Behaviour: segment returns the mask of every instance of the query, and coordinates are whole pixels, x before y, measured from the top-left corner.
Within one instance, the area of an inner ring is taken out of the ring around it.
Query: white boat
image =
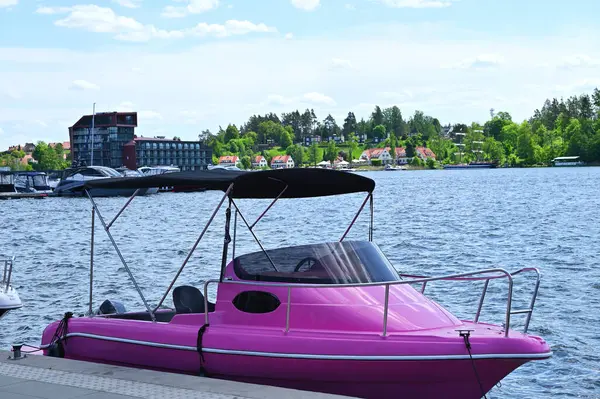
[[[386,171],[399,171],[406,170],[406,168],[401,166],[394,166],[389,164],[383,169]]]
[[[0,260],[0,265],[4,265],[2,279],[0,282],[0,319],[4,316],[11,310],[22,308],[22,303],[17,292],[11,285],[11,280],[13,265],[15,257]]]
[[[152,167],[144,166],[137,169],[137,170],[142,176],[159,175],[167,173],[172,173],[181,171],[179,167],[173,166],[156,166]],[[174,187],[172,186],[167,186],[163,187],[159,187],[158,190],[160,192],[168,192],[173,191]]]
[[[123,175],[114,169],[103,166],[86,166],[82,167],[66,170],[63,177],[54,190],[53,195],[58,196],[85,196],[84,192],[78,189],[87,181],[100,179],[119,178],[123,178]],[[130,196],[137,190],[134,188],[124,187],[122,188],[100,189],[94,189],[92,194],[97,197]],[[139,190],[138,195],[145,195],[157,192],[152,188],[145,188]]]

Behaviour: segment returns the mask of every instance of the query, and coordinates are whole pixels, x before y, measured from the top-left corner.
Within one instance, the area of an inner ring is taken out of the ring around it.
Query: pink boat
[[[71,313],[46,328],[41,339],[44,355],[262,384],[365,398],[480,398],[512,371],[529,361],[549,358],[552,354],[548,345],[541,337],[526,335],[540,282],[540,273],[532,267],[511,273],[499,268],[437,277],[400,275],[373,241],[373,191],[376,184],[368,177],[331,170],[309,169],[248,172],[218,170],[176,173],[138,178],[106,179],[86,182],[84,188],[93,205],[92,226],[97,215],[146,306],[146,311],[127,312],[119,302],[105,301],[96,312],[92,312],[93,262],[93,228],[89,311],[85,316],[73,317]],[[186,184],[224,191],[223,197],[161,299],[151,308],[140,290],[110,231],[112,225],[131,201],[132,197],[112,221],[106,223],[89,191],[93,188],[139,188],[182,185]],[[253,228],[275,202],[283,198],[302,198],[353,193],[366,192],[366,198],[339,241],[265,250]],[[205,281],[203,287],[175,286],[178,277],[223,204],[226,208],[225,236],[219,279]],[[483,290],[472,321],[461,320],[423,294],[427,284],[440,280],[482,281]],[[503,326],[482,323],[480,317],[489,282],[496,279],[506,280],[507,298]],[[513,279],[526,273],[533,275],[533,295],[526,309],[512,309]],[[261,251],[236,256],[235,242],[238,216],[260,245]],[[237,198],[269,198],[274,199],[253,224],[245,218],[236,202]],[[368,203],[371,214],[368,239],[363,241],[347,241],[346,236]],[[522,314],[526,317],[523,333],[510,329],[511,315]],[[208,289],[212,284],[217,288],[216,301],[208,301]],[[162,304],[172,290],[173,308],[165,309]]]

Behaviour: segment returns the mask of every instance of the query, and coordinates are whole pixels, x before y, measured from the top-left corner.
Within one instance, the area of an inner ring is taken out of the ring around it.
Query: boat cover
[[[254,172],[217,169],[205,171],[187,171],[140,177],[129,177],[98,179],[83,182],[77,189],[81,190],[97,188],[144,188],[168,186],[190,186],[212,190],[226,191],[230,184],[234,185],[229,197],[236,198],[276,198],[287,185],[287,188],[280,198],[304,198],[364,192],[373,192],[376,183],[371,179],[357,174],[333,170],[305,168],[293,168],[259,171]]]

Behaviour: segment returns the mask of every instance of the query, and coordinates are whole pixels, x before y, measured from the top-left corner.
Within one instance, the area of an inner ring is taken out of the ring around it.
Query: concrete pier
[[[25,359],[10,360],[11,351],[0,351],[0,399],[33,399],[37,398],[60,399],[125,399],[130,398],[183,399],[232,399],[236,398],[263,399],[295,399],[306,398],[323,399],[346,398],[346,397],[228,381],[215,379],[129,368],[34,355],[28,355]]]

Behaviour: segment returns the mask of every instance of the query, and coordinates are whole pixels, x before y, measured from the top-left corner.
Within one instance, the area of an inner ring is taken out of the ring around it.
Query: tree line
[[[32,158],[37,162],[23,164],[22,160],[26,155],[22,149],[18,149],[0,154],[0,166],[7,166],[16,171],[30,171],[37,170],[41,171],[54,170],[59,170],[64,169],[69,166],[69,162],[64,159],[65,151],[61,143],[51,146],[42,141],[38,141],[32,154]]]
[[[443,127],[438,119],[417,111],[406,120],[398,106],[383,108],[376,106],[368,118],[358,120],[351,110],[340,125],[330,113],[322,120],[318,119],[313,109],[306,109],[303,113],[297,110],[279,115],[271,112],[264,115],[253,115],[238,128],[234,123],[214,134],[207,129],[201,134],[213,150],[215,163],[219,156],[232,154],[240,156],[243,165],[249,167],[251,157],[260,154],[265,156],[269,162],[272,156],[286,153],[292,155],[297,164],[317,162],[341,157],[349,161],[359,156],[364,149],[375,147],[404,147],[409,157],[414,156],[414,148],[418,146],[428,147],[436,154],[438,162],[445,163],[467,162],[477,159],[491,161],[512,166],[547,165],[556,157],[569,155],[580,156],[582,160],[589,162],[600,162],[600,91],[596,88],[591,95],[584,94],[563,99],[549,99],[527,120],[517,123],[508,112],[498,112],[482,125],[475,123]],[[307,147],[303,145],[307,137],[313,138],[319,136],[323,142]],[[457,139],[456,133],[464,133],[462,154],[458,156],[461,151],[456,145]],[[331,137],[344,138],[344,143],[327,142]]]

